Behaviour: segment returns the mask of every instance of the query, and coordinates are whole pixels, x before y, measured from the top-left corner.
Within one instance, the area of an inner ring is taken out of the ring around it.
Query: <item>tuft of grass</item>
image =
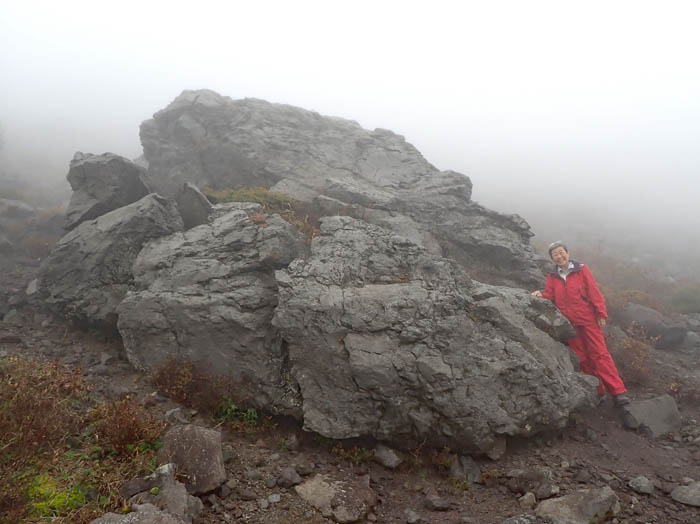
[[[240,409],[232,398],[227,397],[223,400],[214,416],[215,420],[224,423],[230,423],[241,422],[248,426],[255,427],[258,423],[258,412],[253,408],[249,408],[245,410]]]
[[[364,464],[372,461],[374,456],[374,451],[363,447],[355,446],[347,450],[345,449],[343,445],[339,443],[330,451],[340,459],[348,461],[356,465]]]
[[[289,211],[298,205],[298,201],[282,193],[273,192],[264,187],[247,187],[216,189],[206,186],[203,190],[204,194],[214,203],[233,202],[254,202],[260,204],[267,213],[279,213]]]
[[[205,372],[196,366],[192,362],[173,358],[168,358],[155,370],[151,378],[151,382],[158,390],[184,405],[210,415],[217,422],[227,424],[231,429],[245,432],[267,429],[273,425],[269,417],[263,418],[257,410],[251,407],[244,408],[248,397],[245,393],[246,381],[236,383],[231,377],[217,376]]]
[[[457,456],[451,452],[450,447],[444,447],[440,450],[434,449],[430,451],[430,456],[432,464],[439,470],[446,471],[450,469],[450,468],[457,458]]]
[[[319,235],[320,215],[318,211],[313,205],[299,201],[282,193],[273,192],[263,187],[240,187],[235,189],[229,188],[216,190],[206,186],[203,191],[208,198],[215,203],[220,202],[254,202],[260,204],[266,214],[277,214],[304,234],[309,242]],[[266,226],[264,215],[254,214],[248,218],[262,227]]]
[[[150,412],[134,401],[129,396],[123,399],[101,404],[93,412],[95,436],[104,446],[113,450],[120,454],[133,453],[136,449],[145,450],[152,446],[155,450],[158,446],[158,439],[165,429],[165,424]]]

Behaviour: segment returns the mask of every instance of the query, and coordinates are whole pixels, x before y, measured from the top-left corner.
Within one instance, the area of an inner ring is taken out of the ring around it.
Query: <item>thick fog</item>
[[[501,212],[521,214],[530,222],[542,243],[559,238],[596,243],[625,254],[673,259],[678,266],[691,266],[700,260],[700,82],[698,8],[694,2],[464,2],[363,2],[120,2],[62,2],[17,2],[0,7],[0,127],[2,134],[0,178],[19,179],[50,189],[53,195],[69,194],[65,178],[73,152],[113,152],[132,158],[141,155],[138,126],[185,89],[209,88],[234,98],[256,97],[352,119],[369,128],[384,127],[406,136],[434,165],[470,175],[476,200]]]

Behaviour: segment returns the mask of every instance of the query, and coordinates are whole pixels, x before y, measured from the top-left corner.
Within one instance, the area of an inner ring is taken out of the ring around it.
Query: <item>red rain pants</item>
[[[608,351],[602,329],[596,324],[574,327],[578,336],[567,340],[567,344],[577,355],[580,361],[580,368],[582,372],[599,378],[598,395],[602,395],[606,392],[613,396],[626,392],[626,388]]]

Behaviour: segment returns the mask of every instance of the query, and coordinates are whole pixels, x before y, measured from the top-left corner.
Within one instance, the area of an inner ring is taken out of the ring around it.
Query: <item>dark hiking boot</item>
[[[621,394],[615,396],[614,398],[616,406],[620,407],[623,406],[630,404],[631,400],[625,393],[621,393]]]

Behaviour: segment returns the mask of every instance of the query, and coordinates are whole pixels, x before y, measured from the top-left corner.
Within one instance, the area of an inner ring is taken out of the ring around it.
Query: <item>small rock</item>
[[[535,494],[537,499],[542,500],[547,499],[559,494],[560,490],[559,486],[547,481],[545,481],[539,485],[536,489]]]
[[[268,500],[270,503],[271,504],[276,504],[280,502],[281,500],[281,495],[278,493],[274,493],[268,496]]]
[[[671,497],[674,500],[683,504],[700,507],[700,482],[695,482],[691,484],[677,487],[671,492]]]
[[[293,434],[287,439],[286,446],[289,451],[295,451],[295,452],[300,450],[300,443],[298,438],[296,434]]]
[[[417,524],[421,522],[422,521],[420,515],[418,514],[414,511],[410,509],[406,509],[405,511],[406,521],[407,524]]]
[[[287,467],[283,468],[277,480],[277,485],[282,487],[289,488],[298,484],[302,483],[302,478],[297,472],[294,467]]]
[[[300,458],[295,461],[293,465],[298,474],[302,476],[307,476],[313,473],[315,466],[312,462],[307,459],[302,459]]]
[[[591,480],[591,473],[589,469],[585,468],[581,470],[575,475],[574,480],[577,482],[585,484],[589,483]]]
[[[599,522],[612,517],[620,511],[619,499],[609,485],[602,488],[579,490],[562,497],[543,501],[536,507],[536,516],[552,520],[557,523],[572,522]]]
[[[425,507],[430,510],[435,511],[446,511],[450,509],[450,502],[440,497],[436,494],[430,494],[426,496],[425,503]]]
[[[494,443],[490,449],[485,453],[489,458],[493,460],[497,460],[501,458],[505,454],[506,450],[507,444],[505,437],[499,436],[495,438]]]
[[[684,477],[681,479],[681,483],[684,485],[689,485],[696,481],[693,479],[689,477]]]
[[[241,500],[248,501],[256,500],[257,498],[256,494],[251,490],[249,489],[243,488],[239,488],[238,491],[238,496]]]
[[[245,472],[244,476],[245,476],[247,480],[255,482],[256,481],[262,480],[263,476],[261,472],[259,470],[255,469],[250,469]]]
[[[261,498],[257,500],[257,502],[259,507],[264,510],[268,509],[268,508],[270,504],[268,500],[269,499]]]
[[[481,468],[470,456],[458,456],[452,463],[450,467],[450,477],[467,480],[472,483],[477,483],[482,484],[483,482]]]
[[[273,477],[272,478],[268,478],[265,482],[266,487],[271,489],[275,487],[277,484],[277,478]]]
[[[524,495],[518,499],[521,508],[525,510],[531,510],[536,504],[536,498],[534,494],[529,492]]]
[[[395,469],[403,462],[403,458],[400,453],[382,444],[378,444],[374,449],[374,455],[373,457],[374,461],[389,469]]]
[[[654,486],[653,482],[644,476],[639,476],[630,480],[628,484],[635,492],[645,494],[651,494],[654,490]]]

